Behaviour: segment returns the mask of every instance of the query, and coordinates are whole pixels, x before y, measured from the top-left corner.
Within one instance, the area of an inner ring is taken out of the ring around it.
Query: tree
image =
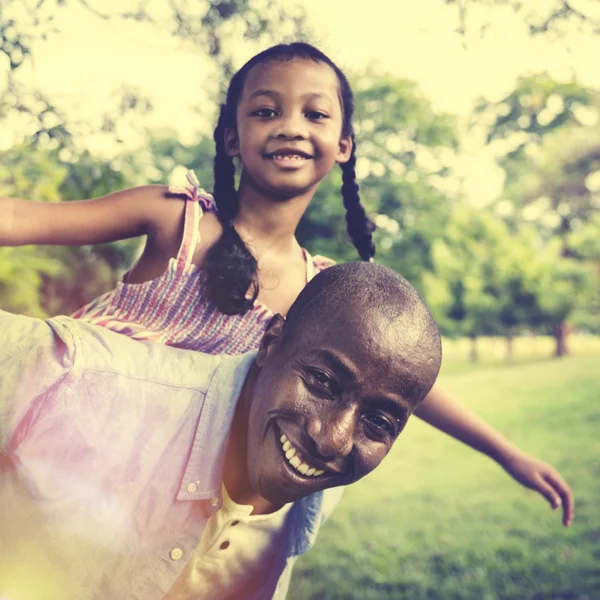
[[[594,290],[595,274],[592,265],[582,263],[576,260],[563,257],[560,243],[549,244],[536,258],[540,267],[540,274],[537,284],[538,310],[537,318],[539,325],[548,327],[555,340],[555,357],[561,357],[569,353],[567,342],[567,337],[569,330],[567,323],[572,314],[579,308],[589,306],[595,292],[597,295],[597,282]]]
[[[464,204],[456,207],[448,224],[443,238],[434,241],[433,258],[433,272],[426,277],[426,295],[437,319],[445,333],[454,336],[468,336],[472,341],[471,360],[477,361],[477,338],[482,335],[503,334],[507,341],[507,360],[512,360],[512,339],[518,331],[529,324],[536,307],[534,253],[529,238],[524,233],[518,237],[511,236],[506,225],[488,210],[477,210]]]
[[[542,2],[535,0],[446,0],[446,4],[456,5],[458,22],[457,30],[464,38],[475,27],[479,36],[484,35],[493,22],[494,11],[500,9],[507,9],[512,11],[521,18],[530,35],[545,35],[562,38],[567,32],[586,33],[596,34],[600,33],[600,11],[595,0],[546,0]],[[470,19],[471,13],[475,13],[479,17],[474,24],[474,19]]]

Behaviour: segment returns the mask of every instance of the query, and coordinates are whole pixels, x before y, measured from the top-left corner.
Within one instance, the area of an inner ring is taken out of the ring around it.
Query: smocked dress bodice
[[[191,187],[170,187],[169,192],[185,195],[184,231],[181,244],[176,257],[170,259],[166,270],[157,278],[141,283],[127,283],[125,275],[113,290],[102,295],[79,309],[72,316],[139,340],[149,340],[166,345],[195,350],[210,354],[241,354],[257,348],[265,330],[274,313],[268,307],[256,301],[252,309],[241,315],[227,315],[220,312],[215,305],[206,298],[204,270],[192,263],[194,252],[199,240],[199,223],[204,211],[217,212],[213,196],[200,188],[194,173],[190,172],[187,177]],[[306,282],[319,272],[335,263],[331,259],[319,256],[313,257],[303,249],[306,265]]]

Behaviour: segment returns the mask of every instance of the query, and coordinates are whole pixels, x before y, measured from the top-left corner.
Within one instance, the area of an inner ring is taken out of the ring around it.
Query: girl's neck
[[[311,190],[303,195],[284,200],[265,197],[260,191],[249,185],[244,185],[243,180],[238,191],[239,203],[239,210],[234,222],[242,237],[248,238],[251,244],[263,250],[282,252],[288,251],[297,245],[295,234],[298,224],[311,200],[315,190]]]

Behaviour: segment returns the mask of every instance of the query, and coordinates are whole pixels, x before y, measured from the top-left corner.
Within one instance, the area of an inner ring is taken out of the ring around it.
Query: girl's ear
[[[230,128],[225,128],[225,137],[224,144],[225,150],[228,156],[232,157],[239,156],[239,141],[238,136],[236,131]]]
[[[341,163],[346,163],[350,158],[352,151],[353,145],[351,136],[347,136],[340,139],[337,153],[336,162]]]
[[[270,321],[260,342],[258,353],[256,359],[256,363],[258,367],[263,368],[267,360],[273,353],[278,346],[277,341],[280,341],[283,333],[284,317],[279,314],[275,314]]]

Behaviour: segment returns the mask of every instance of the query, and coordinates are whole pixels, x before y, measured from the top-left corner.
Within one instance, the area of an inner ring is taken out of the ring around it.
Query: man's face
[[[355,482],[378,466],[389,451],[417,404],[405,391],[416,370],[432,384],[437,373],[437,361],[415,347],[420,343],[384,317],[371,313],[366,315],[343,314],[327,323],[304,328],[282,342],[282,334],[262,346],[256,362],[260,370],[252,391],[248,430],[247,467],[250,484],[254,491],[273,504],[287,503],[319,490]]]

